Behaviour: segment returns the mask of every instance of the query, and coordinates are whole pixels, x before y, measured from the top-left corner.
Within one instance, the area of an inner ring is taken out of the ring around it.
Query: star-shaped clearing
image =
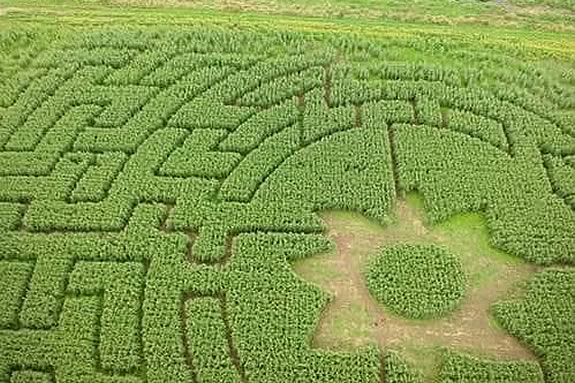
[[[497,250],[490,245],[484,218],[477,214],[464,214],[432,227],[427,227],[424,223],[421,200],[415,195],[409,195],[406,199],[397,202],[395,214],[396,222],[385,228],[354,213],[342,212],[327,212],[322,215],[329,228],[328,236],[336,243],[336,251],[297,261],[293,268],[300,276],[334,295],[333,299],[324,310],[314,337],[314,346],[332,349],[349,349],[376,342],[381,349],[421,350],[445,347],[501,359],[536,359],[531,351],[497,325],[490,314],[490,308],[493,303],[507,297],[519,288],[521,284],[537,271],[537,267]],[[380,248],[395,243],[432,243],[444,246],[459,257],[467,277],[468,284],[464,298],[457,309],[445,317],[434,320],[410,320],[395,316],[375,301],[367,289],[363,274],[367,262]]]

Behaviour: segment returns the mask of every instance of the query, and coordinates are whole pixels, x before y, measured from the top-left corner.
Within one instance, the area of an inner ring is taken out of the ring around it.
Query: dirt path
[[[451,232],[442,230],[429,230],[424,224],[420,213],[405,202],[398,202],[396,215],[401,223],[389,228],[378,228],[362,219],[353,220],[346,216],[326,214],[325,219],[329,229],[329,235],[337,244],[337,255],[324,255],[307,265],[303,263],[296,266],[296,272],[334,295],[334,299],[326,307],[317,330],[315,342],[318,347],[337,348],[357,347],[376,341],[382,349],[391,349],[408,345],[412,347],[427,347],[442,346],[500,359],[512,359],[535,360],[533,353],[517,340],[496,326],[488,312],[492,304],[507,297],[517,284],[527,279],[537,271],[536,267],[520,261],[507,262],[507,260],[482,254],[482,249],[469,248],[469,253],[461,257],[465,272],[471,277],[462,305],[452,313],[441,319],[422,321],[408,320],[391,315],[372,298],[365,284],[362,273],[369,257],[381,247],[395,242],[413,242],[436,243],[451,249],[456,245],[467,248],[478,240],[465,232],[463,236],[470,244],[461,243],[461,237],[453,236]]]

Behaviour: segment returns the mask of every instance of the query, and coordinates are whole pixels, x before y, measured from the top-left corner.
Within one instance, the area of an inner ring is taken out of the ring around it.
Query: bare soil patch
[[[419,348],[448,347],[484,356],[502,359],[535,359],[533,353],[521,343],[498,327],[490,315],[490,308],[492,304],[506,297],[537,271],[537,267],[506,255],[491,247],[488,242],[487,232],[481,218],[471,216],[432,228],[426,227],[422,212],[406,201],[398,201],[395,214],[398,223],[385,228],[352,213],[335,212],[325,213],[324,218],[329,228],[328,234],[336,244],[336,254],[324,254],[301,261],[294,265],[298,274],[333,294],[333,298],[324,311],[314,338],[314,346],[333,349],[349,349],[376,342],[382,349],[398,349],[406,345]],[[466,294],[459,308],[444,318],[422,321],[403,319],[391,314],[373,299],[366,286],[363,274],[367,261],[381,247],[397,242],[432,243],[445,246],[459,256],[469,280]]]

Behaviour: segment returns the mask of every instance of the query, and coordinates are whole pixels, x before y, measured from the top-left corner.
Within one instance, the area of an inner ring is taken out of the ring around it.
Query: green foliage
[[[519,153],[513,156],[481,141],[458,132],[424,126],[398,124],[391,127],[395,133],[395,151],[398,164],[397,169],[400,187],[404,190],[419,190],[425,198],[425,207],[432,222],[442,221],[457,213],[469,211],[481,211],[485,212],[493,244],[501,249],[540,264],[549,264],[555,262],[572,263],[572,253],[566,250],[575,246],[575,223],[571,209],[558,195],[550,193],[549,178],[542,164],[540,152],[528,145],[528,140],[524,138],[514,146]]]
[[[300,149],[284,162],[264,182],[254,196],[254,200],[262,203],[272,201],[289,201],[306,206],[311,210],[332,209],[344,209],[359,212],[380,222],[386,222],[395,196],[392,171],[390,161],[381,161],[391,157],[388,137],[382,133],[386,125],[380,120],[379,109],[374,107],[365,109],[361,125],[354,129],[334,133],[324,132],[321,139]]]
[[[574,209],[575,207],[575,163],[570,164],[569,157],[562,158],[547,154],[543,158],[552,187],[555,193]]]
[[[5,328],[11,328],[16,326],[19,308],[21,299],[25,291],[28,279],[32,270],[32,264],[23,262],[11,262],[5,261],[1,263],[0,272],[0,288],[2,292],[0,300],[0,327]]]
[[[381,353],[372,347],[343,353],[312,348],[313,334],[329,296],[292,273],[290,261],[332,249],[317,211],[325,209],[354,210],[385,224],[397,197],[410,190],[420,190],[432,223],[462,211],[485,211],[494,245],[540,265],[575,263],[575,219],[573,214],[574,96],[569,72],[559,75],[529,62],[521,51],[413,35],[379,39],[246,30],[139,28],[124,30],[95,29],[35,45],[38,34],[0,34],[3,56],[0,60],[0,334],[0,382],[200,382],[204,381],[275,382],[379,382],[382,368]],[[551,382],[572,381],[569,360],[574,345],[570,295],[573,283],[565,269],[537,279],[523,303],[504,303],[495,311],[504,326],[535,349]],[[374,267],[377,273],[389,273],[381,285],[377,274],[376,294],[404,294],[391,300],[402,314],[417,317],[439,316],[454,308],[463,294],[464,278],[454,257],[437,248],[409,246],[398,249],[387,268]],[[488,370],[504,379],[533,381],[538,373],[531,363],[503,365],[450,356],[443,372],[447,380],[483,378]],[[382,360],[390,379],[403,382],[416,380],[394,353]],[[381,289],[391,282],[402,282],[397,290]]]
[[[484,383],[492,382],[527,383],[543,383],[543,375],[540,368],[537,363],[533,362],[513,361],[497,361],[482,359],[467,355],[450,351],[444,356],[444,360],[439,373],[439,382]]]
[[[12,372],[10,383],[52,383],[53,381],[51,374],[43,372],[31,370],[21,370]]]
[[[226,134],[225,130],[196,129],[188,136],[180,148],[176,149],[163,164],[160,170],[161,174],[168,176],[193,177],[218,178],[225,178],[236,167],[241,158],[238,153],[217,151],[215,147]]]
[[[459,110],[450,110],[444,112],[446,113],[447,125],[450,129],[464,133],[490,143],[501,150],[508,151],[509,147],[503,126],[499,122],[471,113]]]
[[[552,7],[560,9],[565,9],[575,11],[575,5],[571,1],[567,0],[511,0],[512,3],[523,6],[541,6]]]
[[[223,183],[220,189],[220,197],[225,200],[248,202],[256,191],[267,175],[271,173],[289,157],[296,151],[300,143],[300,132],[298,126],[292,125],[279,132],[267,139],[256,149],[249,153],[241,163]]]
[[[456,256],[444,249],[433,245],[400,244],[382,249],[369,264],[365,274],[367,285],[372,295],[381,303],[395,313],[413,319],[426,319],[440,317],[456,308],[465,293],[466,280],[459,261]]]
[[[190,298],[185,304],[185,313],[187,333],[185,335],[188,340],[188,353],[195,362],[197,379],[202,382],[241,382],[240,376],[230,357],[228,339],[230,335],[222,314],[223,308],[222,304],[224,298],[220,299],[209,297]]]
[[[552,268],[539,273],[528,283],[526,291],[520,298],[498,303],[493,309],[494,314],[499,323],[509,332],[523,341],[540,357],[547,382],[560,383],[566,383],[575,380],[575,349],[573,345],[575,341],[575,271],[568,269],[556,269]]]
[[[394,383],[423,383],[422,377],[412,370],[408,364],[402,359],[399,353],[392,351],[390,351],[385,354],[383,364],[385,376],[385,382]]]

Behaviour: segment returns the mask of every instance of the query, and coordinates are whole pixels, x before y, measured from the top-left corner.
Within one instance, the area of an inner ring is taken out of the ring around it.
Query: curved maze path
[[[217,32],[192,34],[168,33],[89,33],[40,52],[2,85],[0,112],[0,290],[0,381],[117,382],[316,382],[375,382],[389,378],[376,348],[364,348],[348,353],[313,349],[309,343],[329,295],[294,275],[289,262],[333,247],[316,210],[348,209],[385,223],[398,195],[414,189],[423,194],[430,219],[437,222],[463,211],[484,211],[495,246],[541,266],[564,265],[563,286],[570,286],[575,253],[574,175],[575,135],[572,105],[564,105],[570,88],[534,77],[525,89],[507,84],[514,72],[493,73],[493,91],[474,84],[474,73],[386,61],[383,48],[336,39],[328,43],[302,37],[272,37]],[[548,335],[540,339],[515,319],[537,316],[536,306],[503,305],[500,314],[505,327],[540,355],[541,366],[549,381],[565,381],[575,373],[564,357],[572,346],[568,300],[557,307],[563,317],[538,318]],[[511,379],[536,381],[541,377],[538,364],[502,365],[453,354],[443,368],[445,378],[489,370]],[[549,100],[537,97],[537,86],[549,91]],[[542,301],[548,297],[533,286],[533,295]]]

